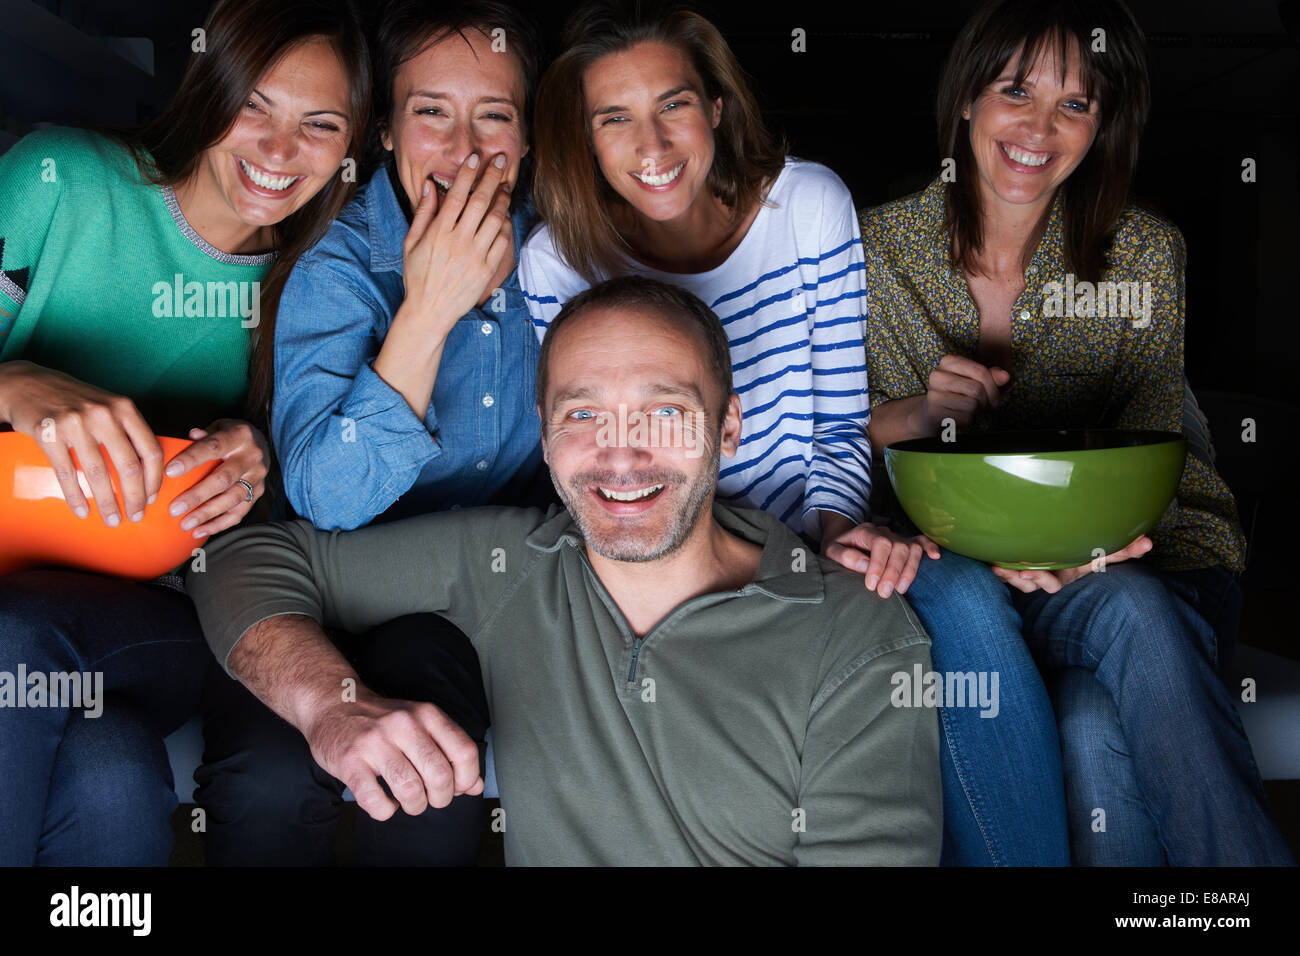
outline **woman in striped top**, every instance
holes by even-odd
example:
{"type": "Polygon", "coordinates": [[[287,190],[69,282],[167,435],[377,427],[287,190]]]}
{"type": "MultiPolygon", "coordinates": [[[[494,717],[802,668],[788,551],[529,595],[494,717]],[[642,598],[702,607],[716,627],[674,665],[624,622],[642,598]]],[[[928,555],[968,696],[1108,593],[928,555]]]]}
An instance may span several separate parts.
{"type": "Polygon", "coordinates": [[[729,336],[735,381],[746,418],[740,453],[719,475],[721,498],[769,511],[811,540],[828,540],[862,522],[871,486],[863,309],[865,290],[861,236],[848,189],[831,170],[786,156],[762,125],[756,102],[731,51],[711,22],[682,11],[659,20],[617,17],[607,6],[579,10],[566,31],[565,50],[543,79],[537,107],[535,201],[546,223],[533,232],[521,252],[520,279],[539,338],[567,299],[603,278],[636,272],[687,288],[715,309],[729,336]]]}

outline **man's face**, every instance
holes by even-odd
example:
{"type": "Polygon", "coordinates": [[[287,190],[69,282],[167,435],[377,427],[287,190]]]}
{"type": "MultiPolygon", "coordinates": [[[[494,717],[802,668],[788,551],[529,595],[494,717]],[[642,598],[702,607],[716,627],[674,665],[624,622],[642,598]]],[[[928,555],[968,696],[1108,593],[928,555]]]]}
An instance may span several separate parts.
{"type": "Polygon", "coordinates": [[[735,455],[741,430],[740,402],[734,393],[725,398],[727,413],[720,429],[719,413],[723,400],[709,367],[703,334],[690,327],[687,319],[663,316],[656,310],[591,308],[566,321],[550,345],[548,389],[540,404],[544,452],[558,492],[577,523],[589,548],[609,560],[649,562],[676,552],[702,520],[709,520],[720,457],[735,455]]]}

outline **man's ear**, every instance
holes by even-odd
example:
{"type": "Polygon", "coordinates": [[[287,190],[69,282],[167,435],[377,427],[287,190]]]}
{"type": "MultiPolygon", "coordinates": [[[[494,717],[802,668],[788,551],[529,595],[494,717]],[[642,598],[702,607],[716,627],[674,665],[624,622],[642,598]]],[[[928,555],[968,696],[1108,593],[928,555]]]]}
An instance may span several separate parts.
{"type": "Polygon", "coordinates": [[[541,446],[543,453],[543,461],[549,466],[549,460],[547,456],[546,427],[546,422],[540,402],[536,407],[541,428],[541,446]]]}
{"type": "Polygon", "coordinates": [[[737,454],[742,432],[742,412],[740,399],[736,393],[732,392],[729,397],[727,408],[722,425],[720,441],[720,451],[723,456],[730,458],[737,454]]]}

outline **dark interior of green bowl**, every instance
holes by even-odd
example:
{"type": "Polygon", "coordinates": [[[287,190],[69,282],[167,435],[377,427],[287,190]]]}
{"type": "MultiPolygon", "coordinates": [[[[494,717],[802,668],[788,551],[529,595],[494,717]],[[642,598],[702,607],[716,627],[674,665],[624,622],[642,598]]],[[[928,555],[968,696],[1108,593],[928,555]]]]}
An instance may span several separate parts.
{"type": "Polygon", "coordinates": [[[900,441],[889,445],[888,449],[905,452],[960,454],[1026,454],[1066,452],[1131,447],[1184,440],[1179,433],[1149,430],[1099,429],[1069,429],[990,432],[962,434],[952,441],[945,441],[937,436],[900,441]]]}

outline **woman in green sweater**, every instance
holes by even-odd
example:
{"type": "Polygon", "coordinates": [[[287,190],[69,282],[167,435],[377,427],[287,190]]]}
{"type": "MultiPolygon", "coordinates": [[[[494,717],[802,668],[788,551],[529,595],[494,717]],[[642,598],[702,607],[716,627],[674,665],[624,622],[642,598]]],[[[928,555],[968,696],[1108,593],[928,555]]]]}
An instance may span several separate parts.
{"type": "MultiPolygon", "coordinates": [[[[343,3],[332,0],[220,0],[205,25],[203,39],[170,106],[147,127],[110,136],[68,128],[32,133],[0,159],[0,425],[35,437],[56,470],[68,505],[84,521],[141,521],[147,508],[166,508],[199,543],[241,521],[262,494],[270,460],[265,439],[254,425],[242,420],[251,340],[299,253],[318,240],[348,198],[367,113],[370,68],[359,26],[343,3]],[[174,477],[216,459],[217,468],[174,501],[155,501],[164,473],[174,477]],[[167,462],[155,435],[187,435],[194,443],[167,462]],[[89,502],[77,483],[74,453],[92,493],[89,502]],[[109,482],[108,463],[120,479],[120,501],[109,482]]],[[[0,709],[0,776],[9,792],[0,805],[0,864],[166,864],[171,849],[170,816],[176,804],[162,739],[194,712],[209,656],[189,599],[174,576],[143,583],[66,570],[35,570],[0,576],[0,673],[89,674],[98,698],[79,711],[63,706],[0,709]]]]}

